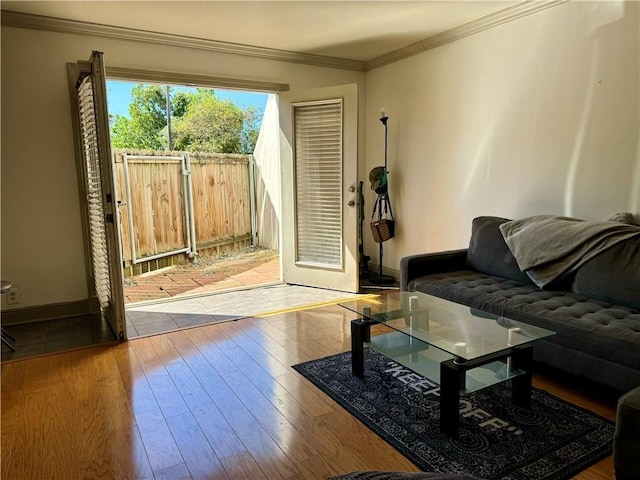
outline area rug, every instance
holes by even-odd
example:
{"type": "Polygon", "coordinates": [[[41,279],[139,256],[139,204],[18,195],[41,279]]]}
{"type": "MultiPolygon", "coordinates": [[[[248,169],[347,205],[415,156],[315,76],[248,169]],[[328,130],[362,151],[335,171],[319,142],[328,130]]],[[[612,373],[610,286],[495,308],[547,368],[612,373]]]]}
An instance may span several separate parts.
{"type": "Polygon", "coordinates": [[[436,383],[376,352],[365,349],[365,382],[351,374],[351,353],[347,352],[292,366],[344,408],[424,471],[444,473],[463,473],[485,480],[503,479],[522,480],[556,480],[569,479],[595,462],[611,454],[615,423],[534,387],[530,408],[512,404],[510,382],[506,382],[463,396],[460,402],[460,435],[457,441],[439,432],[439,388],[436,383]]]}

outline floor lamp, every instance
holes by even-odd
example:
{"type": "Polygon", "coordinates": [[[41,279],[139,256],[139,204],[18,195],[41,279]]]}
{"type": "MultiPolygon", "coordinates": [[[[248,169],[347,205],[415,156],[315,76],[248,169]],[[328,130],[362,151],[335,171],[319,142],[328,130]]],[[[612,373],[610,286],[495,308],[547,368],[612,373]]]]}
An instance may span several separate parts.
{"type": "MultiPolygon", "coordinates": [[[[386,180],[386,175],[388,175],[388,159],[387,152],[388,130],[387,126],[388,118],[384,109],[382,109],[380,120],[384,127],[384,168],[383,175],[385,175],[385,183],[384,188],[381,192],[377,190],[378,196],[376,200],[376,204],[378,208],[378,221],[382,220],[382,208],[388,206],[392,217],[391,207],[388,198],[388,180],[386,180]]],[[[377,273],[371,273],[369,279],[373,284],[387,284],[392,283],[395,281],[394,277],[382,274],[383,268],[382,264],[383,258],[383,242],[379,242],[379,263],[377,273]]]]}

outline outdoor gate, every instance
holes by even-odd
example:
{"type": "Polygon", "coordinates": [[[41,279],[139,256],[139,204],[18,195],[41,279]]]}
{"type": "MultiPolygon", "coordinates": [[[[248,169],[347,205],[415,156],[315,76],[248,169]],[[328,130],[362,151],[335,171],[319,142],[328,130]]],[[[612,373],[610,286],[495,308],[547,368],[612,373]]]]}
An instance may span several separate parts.
{"type": "Polygon", "coordinates": [[[114,150],[114,159],[117,197],[119,206],[123,264],[125,277],[184,262],[186,258],[197,254],[236,250],[257,243],[253,159],[252,155],[202,153],[137,151],[130,152],[114,150]]]}
{"type": "Polygon", "coordinates": [[[117,169],[118,185],[124,185],[123,202],[119,203],[122,228],[128,231],[122,236],[123,260],[133,265],[143,262],[182,253],[192,256],[196,251],[195,230],[194,225],[190,163],[188,153],[177,156],[150,156],[122,153],[122,168],[117,169]]]}

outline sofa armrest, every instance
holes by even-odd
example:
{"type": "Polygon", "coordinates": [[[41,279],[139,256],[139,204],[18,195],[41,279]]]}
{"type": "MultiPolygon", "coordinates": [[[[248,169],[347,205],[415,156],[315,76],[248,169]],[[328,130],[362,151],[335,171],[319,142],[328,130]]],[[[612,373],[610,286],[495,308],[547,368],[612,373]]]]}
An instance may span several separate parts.
{"type": "Polygon", "coordinates": [[[635,475],[640,471],[640,460],[637,455],[640,450],[640,440],[638,437],[638,430],[640,426],[640,385],[634,389],[620,397],[617,404],[616,425],[613,447],[613,457],[616,479],[621,480],[633,480],[639,478],[635,475]]]}
{"type": "Polygon", "coordinates": [[[401,276],[400,283],[400,287],[401,291],[406,291],[409,282],[414,279],[424,275],[452,271],[463,270],[467,268],[466,263],[468,249],[462,249],[449,251],[415,255],[402,258],[400,264],[400,272],[401,276]]]}

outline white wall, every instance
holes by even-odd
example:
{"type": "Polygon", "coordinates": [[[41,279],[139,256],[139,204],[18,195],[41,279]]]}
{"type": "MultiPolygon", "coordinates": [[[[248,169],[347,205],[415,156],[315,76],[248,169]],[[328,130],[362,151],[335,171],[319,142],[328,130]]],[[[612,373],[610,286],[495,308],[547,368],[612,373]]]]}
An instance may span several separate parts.
{"type": "MultiPolygon", "coordinates": [[[[396,270],[403,255],[467,246],[472,217],[485,214],[518,217],[541,213],[567,214],[587,219],[603,219],[618,211],[640,211],[639,3],[611,1],[566,3],[367,73],[353,72],[120,40],[2,27],[1,32],[2,101],[1,162],[1,276],[19,286],[22,300],[15,308],[84,300],[87,293],[66,70],[66,63],[88,58],[91,50],[104,51],[107,65],[289,83],[293,90],[357,82],[366,96],[366,118],[360,118],[361,149],[360,177],[368,188],[368,171],[383,161],[383,130],[378,118],[381,106],[389,113],[389,158],[391,198],[398,222],[397,237],[385,243],[384,265],[396,270]]],[[[365,250],[377,262],[377,248],[367,230],[365,250]]],[[[365,207],[370,211],[374,198],[368,190],[365,207]]]]}
{"type": "MultiPolygon", "coordinates": [[[[397,237],[385,243],[384,267],[398,270],[401,257],[417,253],[467,247],[472,219],[482,214],[515,218],[538,214],[560,214],[591,220],[604,220],[618,211],[640,212],[640,147],[639,2],[569,2],[368,72],[367,77],[366,171],[383,163],[383,126],[377,119],[383,106],[389,116],[389,149],[390,195],[397,221],[397,237]]],[[[377,263],[377,248],[366,234],[366,252],[377,263]]],[[[374,199],[370,191],[365,201],[369,210],[374,199]]]]}
{"type": "Polygon", "coordinates": [[[274,250],[279,250],[281,196],[280,181],[279,123],[277,97],[275,94],[270,94],[267,101],[259,134],[254,151],[255,166],[256,210],[258,237],[258,245],[274,250]]]}
{"type": "Polygon", "coordinates": [[[2,278],[11,281],[20,288],[21,303],[8,309],[84,300],[87,296],[82,230],[76,176],[66,63],[88,59],[92,49],[104,52],[106,65],[134,68],[288,83],[292,89],[310,88],[337,84],[364,83],[365,73],[317,67],[182,48],[103,38],[3,27],[1,31],[2,101],[1,256],[2,278]]]}

